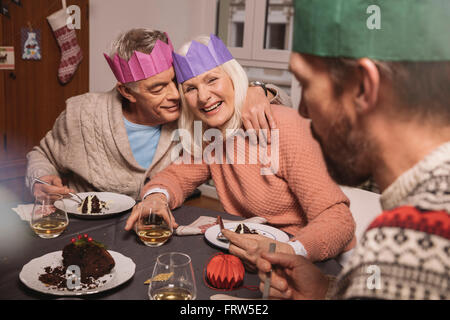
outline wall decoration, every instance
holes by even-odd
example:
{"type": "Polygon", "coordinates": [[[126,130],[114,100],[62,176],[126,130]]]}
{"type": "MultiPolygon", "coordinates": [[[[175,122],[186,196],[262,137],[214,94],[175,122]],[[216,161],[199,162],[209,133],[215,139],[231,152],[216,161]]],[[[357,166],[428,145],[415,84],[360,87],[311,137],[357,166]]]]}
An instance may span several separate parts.
{"type": "Polygon", "coordinates": [[[83,58],[83,53],[78,43],[76,33],[74,28],[69,28],[68,22],[71,16],[67,13],[66,0],[62,0],[62,9],[59,10],[47,17],[47,19],[53,32],[61,52],[61,59],[58,71],[58,79],[62,84],[66,84],[71,80],[83,58]]]}
{"type": "Polygon", "coordinates": [[[0,70],[14,70],[15,66],[14,49],[14,47],[0,47],[0,70]]]}
{"type": "Polygon", "coordinates": [[[5,2],[7,1],[1,0],[0,1],[0,13],[9,18],[10,18],[9,10],[8,5],[10,3],[5,2]]]}
{"type": "Polygon", "coordinates": [[[19,6],[22,6],[21,0],[0,0],[0,14],[2,14],[7,17],[10,18],[9,8],[9,4],[13,3],[19,6]]]}
{"type": "Polygon", "coordinates": [[[41,60],[41,30],[37,29],[33,29],[30,27],[26,28],[22,28],[21,31],[22,56],[22,59],[27,60],[41,60]]]}

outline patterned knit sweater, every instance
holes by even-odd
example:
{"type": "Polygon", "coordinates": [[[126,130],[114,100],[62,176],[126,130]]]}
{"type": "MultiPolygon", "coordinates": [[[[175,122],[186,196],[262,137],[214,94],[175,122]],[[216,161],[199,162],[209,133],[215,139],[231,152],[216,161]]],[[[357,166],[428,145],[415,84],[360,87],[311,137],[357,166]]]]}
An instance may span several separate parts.
{"type": "Polygon", "coordinates": [[[450,141],[436,149],[417,164],[398,178],[381,196],[381,203],[385,211],[373,221],[366,231],[354,254],[339,276],[334,292],[334,298],[419,299],[450,299],[450,145],[450,141]]]}
{"type": "MultiPolygon", "coordinates": [[[[243,164],[209,164],[173,164],[155,176],[143,189],[143,193],[152,188],[163,188],[169,191],[171,209],[181,205],[187,195],[202,183],[213,178],[219,198],[226,211],[231,214],[248,218],[258,216],[266,218],[270,224],[294,235],[304,246],[308,254],[308,258],[314,261],[334,257],[353,244],[355,224],[349,208],[349,201],[328,174],[319,145],[312,137],[309,122],[299,116],[295,110],[286,107],[273,105],[273,112],[279,128],[279,167],[276,173],[271,175],[261,175],[262,163],[251,164],[250,160],[243,164]]],[[[235,159],[241,156],[252,154],[252,148],[257,148],[245,138],[245,149],[236,147],[235,159]]],[[[274,147],[272,141],[272,153],[274,147]]]]}

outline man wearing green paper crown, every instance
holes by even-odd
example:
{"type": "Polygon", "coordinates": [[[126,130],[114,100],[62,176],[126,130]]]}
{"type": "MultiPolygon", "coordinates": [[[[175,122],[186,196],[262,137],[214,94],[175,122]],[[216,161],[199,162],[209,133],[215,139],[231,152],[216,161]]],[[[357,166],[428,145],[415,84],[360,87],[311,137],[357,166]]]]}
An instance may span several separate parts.
{"type": "Polygon", "coordinates": [[[262,283],[266,278],[267,271],[273,270],[270,293],[271,297],[290,299],[450,299],[448,271],[450,266],[450,37],[450,0],[426,0],[296,0],[295,5],[295,25],[293,51],[290,61],[290,69],[302,85],[301,114],[311,119],[312,132],[321,145],[330,175],[339,183],[353,186],[372,176],[382,191],[381,202],[384,211],[367,228],[349,261],[337,278],[325,275],[304,257],[279,253],[267,254],[263,243],[242,242],[239,235],[223,232],[235,244],[230,247],[231,252],[241,245],[256,261],[262,283]]]}

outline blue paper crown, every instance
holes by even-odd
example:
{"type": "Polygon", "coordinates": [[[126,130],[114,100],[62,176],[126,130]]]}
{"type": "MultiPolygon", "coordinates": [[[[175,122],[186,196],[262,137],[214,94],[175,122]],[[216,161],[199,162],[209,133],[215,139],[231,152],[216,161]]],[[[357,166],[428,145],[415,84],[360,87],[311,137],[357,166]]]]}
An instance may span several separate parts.
{"type": "Polygon", "coordinates": [[[222,40],[211,33],[208,46],[205,45],[196,41],[192,41],[187,53],[185,57],[173,52],[173,65],[175,70],[178,83],[182,83],[192,78],[223,64],[228,61],[233,59],[233,57],[222,40]]]}

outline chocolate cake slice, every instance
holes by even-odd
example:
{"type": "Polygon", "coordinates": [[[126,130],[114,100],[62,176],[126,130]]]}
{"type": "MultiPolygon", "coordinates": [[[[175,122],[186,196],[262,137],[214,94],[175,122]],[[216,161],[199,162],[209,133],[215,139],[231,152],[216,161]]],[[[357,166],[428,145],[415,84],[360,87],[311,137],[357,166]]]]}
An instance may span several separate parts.
{"type": "Polygon", "coordinates": [[[95,195],[88,195],[79,206],[78,209],[82,212],[80,213],[88,214],[97,213],[101,213],[103,208],[107,208],[106,203],[107,202],[102,201],[95,195]]]}
{"type": "Polygon", "coordinates": [[[235,232],[235,233],[244,234],[257,234],[259,233],[255,230],[252,230],[245,225],[246,224],[241,223],[236,227],[235,232]]]}

